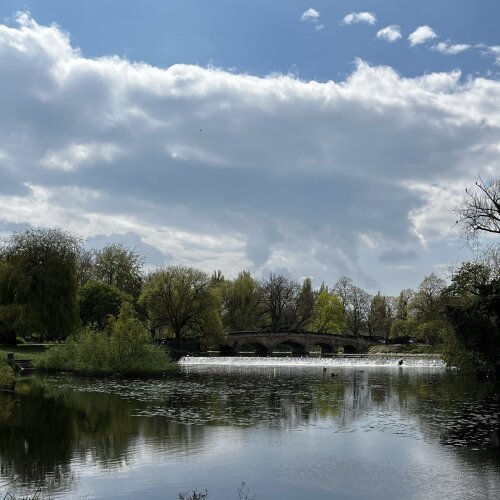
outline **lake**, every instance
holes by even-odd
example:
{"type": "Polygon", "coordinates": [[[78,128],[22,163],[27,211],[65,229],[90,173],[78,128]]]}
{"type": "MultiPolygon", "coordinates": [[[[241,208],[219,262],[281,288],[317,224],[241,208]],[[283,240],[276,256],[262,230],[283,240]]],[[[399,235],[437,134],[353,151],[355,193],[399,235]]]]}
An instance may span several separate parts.
{"type": "Polygon", "coordinates": [[[187,358],[182,361],[178,374],[167,378],[139,380],[77,378],[67,375],[39,375],[21,380],[16,396],[0,395],[0,485],[10,484],[0,488],[0,499],[8,491],[18,496],[39,492],[52,498],[123,499],[153,498],[176,499],[180,492],[208,489],[210,500],[230,500],[240,498],[270,499],[497,499],[500,491],[500,392],[498,383],[463,376],[445,369],[440,361],[423,358],[405,358],[402,367],[393,359],[343,358],[187,358]],[[243,481],[246,485],[242,494],[237,495],[243,481]]]}

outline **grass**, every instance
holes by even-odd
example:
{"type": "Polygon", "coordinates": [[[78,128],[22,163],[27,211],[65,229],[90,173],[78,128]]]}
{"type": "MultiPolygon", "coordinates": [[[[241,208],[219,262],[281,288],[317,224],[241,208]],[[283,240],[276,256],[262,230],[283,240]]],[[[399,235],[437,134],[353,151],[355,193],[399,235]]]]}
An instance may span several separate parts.
{"type": "Polygon", "coordinates": [[[3,344],[0,344],[0,358],[6,359],[8,353],[14,353],[14,359],[23,359],[30,360],[34,362],[46,351],[49,345],[43,344],[21,344],[16,346],[3,344]]]}

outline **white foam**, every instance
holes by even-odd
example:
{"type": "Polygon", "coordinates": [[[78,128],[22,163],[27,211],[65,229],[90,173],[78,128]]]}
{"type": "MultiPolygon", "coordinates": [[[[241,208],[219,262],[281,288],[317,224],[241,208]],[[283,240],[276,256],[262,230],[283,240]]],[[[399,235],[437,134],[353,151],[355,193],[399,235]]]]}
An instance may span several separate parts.
{"type": "Polygon", "coordinates": [[[179,359],[179,364],[190,366],[208,365],[213,366],[256,367],[260,366],[285,367],[304,367],[308,366],[313,367],[373,367],[396,368],[436,368],[441,369],[445,368],[444,362],[438,358],[416,357],[390,357],[368,356],[344,357],[344,356],[321,358],[322,357],[195,357],[187,356],[179,359]]]}

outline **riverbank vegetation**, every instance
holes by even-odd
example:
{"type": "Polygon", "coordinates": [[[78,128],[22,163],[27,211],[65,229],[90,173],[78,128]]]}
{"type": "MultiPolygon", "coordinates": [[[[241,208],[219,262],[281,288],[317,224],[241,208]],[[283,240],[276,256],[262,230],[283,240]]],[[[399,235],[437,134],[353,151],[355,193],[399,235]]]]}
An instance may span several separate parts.
{"type": "Polygon", "coordinates": [[[11,367],[4,360],[0,360],[0,392],[2,388],[10,386],[15,380],[15,374],[11,367]]]}
{"type": "MultiPolygon", "coordinates": [[[[260,280],[243,270],[233,279],[228,279],[219,270],[210,275],[196,268],[184,266],[164,266],[145,272],[143,258],[123,245],[111,244],[99,250],[85,249],[81,238],[58,229],[35,228],[12,236],[5,240],[0,251],[0,341],[12,345],[24,338],[32,342],[66,342],[49,349],[39,360],[38,366],[48,369],[62,369],[110,372],[121,371],[162,370],[169,362],[152,343],[171,338],[176,345],[188,340],[203,349],[217,348],[229,331],[310,331],[335,335],[365,336],[385,344],[423,344],[443,351],[444,359],[451,365],[470,370],[491,371],[495,366],[499,350],[500,306],[500,249],[496,245],[478,253],[475,259],[454,269],[448,282],[433,273],[425,277],[415,290],[405,289],[396,296],[370,295],[347,277],[342,277],[332,286],[322,285],[315,289],[309,277],[300,283],[283,274],[272,273],[260,280]]],[[[498,232],[500,181],[490,184],[478,184],[479,193],[470,192],[459,215],[469,238],[478,231],[498,232]]]]}
{"type": "Polygon", "coordinates": [[[81,330],[78,335],[71,336],[65,343],[57,345],[49,349],[37,359],[37,368],[54,371],[69,371],[77,373],[100,375],[118,374],[129,375],[136,375],[159,374],[173,369],[173,365],[165,349],[151,343],[150,335],[143,322],[138,319],[130,303],[125,303],[121,308],[117,318],[110,317],[105,328],[101,330],[90,326],[81,330]]]}

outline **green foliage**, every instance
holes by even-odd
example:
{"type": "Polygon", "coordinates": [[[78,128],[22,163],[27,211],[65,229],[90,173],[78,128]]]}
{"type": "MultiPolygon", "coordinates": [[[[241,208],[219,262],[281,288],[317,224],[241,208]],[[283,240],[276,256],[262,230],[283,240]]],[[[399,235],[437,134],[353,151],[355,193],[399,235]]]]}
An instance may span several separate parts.
{"type": "Polygon", "coordinates": [[[0,322],[4,331],[26,337],[37,333],[42,339],[59,339],[64,338],[74,332],[78,324],[78,314],[76,296],[77,285],[76,280],[76,256],[79,250],[80,240],[69,233],[56,229],[31,229],[19,234],[15,234],[8,239],[2,250],[3,263],[0,267],[0,322]]]}
{"type": "Polygon", "coordinates": [[[386,298],[379,291],[373,298],[370,307],[370,311],[368,320],[369,330],[369,334],[377,336],[387,338],[389,337],[391,329],[392,318],[391,318],[386,298]]]}
{"type": "Polygon", "coordinates": [[[424,341],[428,344],[435,345],[440,342],[445,338],[445,332],[448,330],[449,326],[446,321],[439,319],[431,321],[425,322],[418,325],[416,329],[416,336],[420,341],[424,341]]]}
{"type": "Polygon", "coordinates": [[[164,268],[160,268],[150,274],[146,279],[140,302],[146,307],[152,331],[165,329],[173,334],[179,343],[182,337],[206,338],[213,339],[219,337],[222,333],[222,325],[219,312],[220,306],[220,292],[213,287],[207,274],[195,268],[182,266],[170,266],[164,268]]]}
{"type": "Polygon", "coordinates": [[[414,291],[411,289],[406,289],[401,291],[397,301],[396,318],[400,320],[407,320],[409,311],[409,305],[414,296],[414,291]]]}
{"type": "Polygon", "coordinates": [[[396,319],[392,324],[391,328],[390,337],[392,339],[413,337],[416,336],[417,326],[417,322],[413,320],[409,319],[405,320],[400,319],[396,319]]]}
{"type": "Polygon", "coordinates": [[[8,365],[6,361],[2,360],[0,360],[0,388],[7,385],[11,384],[15,381],[16,377],[14,372],[12,368],[8,365]]]}
{"type": "Polygon", "coordinates": [[[354,285],[351,279],[344,276],[336,282],[334,289],[341,301],[346,312],[347,320],[347,327],[350,333],[356,336],[361,334],[366,328],[369,317],[371,300],[369,294],[362,289],[354,285]]]}
{"type": "Polygon", "coordinates": [[[163,348],[151,344],[149,332],[141,321],[137,319],[133,307],[126,301],[122,306],[118,319],[111,317],[106,331],[97,331],[90,328],[85,329],[77,336],[71,338],[65,344],[54,346],[39,358],[36,364],[38,368],[49,370],[70,371],[100,374],[109,374],[113,373],[128,374],[158,373],[168,369],[172,366],[169,358],[163,348]]]}
{"type": "Polygon", "coordinates": [[[347,325],[347,320],[343,305],[337,295],[329,293],[326,289],[319,293],[309,328],[313,331],[320,333],[341,334],[345,329],[347,325]]]}
{"type": "Polygon", "coordinates": [[[259,328],[263,310],[261,301],[259,284],[251,275],[250,271],[242,271],[234,281],[230,282],[226,282],[222,288],[223,312],[222,318],[224,327],[229,331],[236,331],[255,330],[259,328]]]}
{"type": "Polygon", "coordinates": [[[446,286],[446,282],[433,273],[430,275],[425,277],[419,286],[417,291],[409,305],[409,309],[416,319],[421,322],[424,322],[436,320],[440,318],[442,313],[442,305],[441,295],[446,286]]]}
{"type": "Polygon", "coordinates": [[[78,299],[80,312],[80,316],[83,326],[95,325],[97,329],[104,329],[107,323],[108,316],[117,317],[124,302],[132,302],[132,297],[128,295],[111,285],[94,281],[89,281],[78,290],[78,299]]]}
{"type": "Polygon", "coordinates": [[[124,245],[115,243],[106,246],[101,250],[95,252],[93,267],[93,274],[96,280],[115,287],[137,300],[141,292],[143,278],[142,277],[142,271],[143,259],[133,250],[128,249],[124,245]]]}
{"type": "Polygon", "coordinates": [[[445,309],[445,315],[454,329],[445,336],[445,360],[450,364],[465,370],[488,372],[493,372],[500,350],[500,279],[491,277],[490,270],[482,264],[474,263],[466,263],[454,273],[451,285],[444,291],[445,309]]]}

